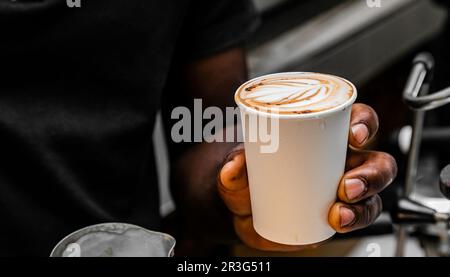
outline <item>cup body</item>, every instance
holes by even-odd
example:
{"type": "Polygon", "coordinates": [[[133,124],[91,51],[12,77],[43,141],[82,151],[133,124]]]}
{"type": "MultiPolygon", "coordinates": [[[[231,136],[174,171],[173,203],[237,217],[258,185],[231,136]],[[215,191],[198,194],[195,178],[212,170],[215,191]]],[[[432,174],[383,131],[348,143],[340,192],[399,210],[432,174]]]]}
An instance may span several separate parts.
{"type": "Polygon", "coordinates": [[[306,245],[320,242],[328,239],[336,233],[328,223],[329,209],[336,200],[337,189],[341,178],[344,172],[348,141],[351,107],[356,98],[356,88],[353,96],[345,104],[320,113],[292,115],[270,114],[256,111],[243,105],[237,101],[240,108],[243,131],[254,228],[258,234],[271,241],[289,245],[306,245]],[[267,138],[263,139],[258,134],[262,125],[273,133],[270,144],[277,146],[275,151],[264,151],[264,147],[268,146],[267,138]],[[256,116],[259,124],[253,124],[256,116]],[[277,144],[272,141],[278,139],[277,144]]]}

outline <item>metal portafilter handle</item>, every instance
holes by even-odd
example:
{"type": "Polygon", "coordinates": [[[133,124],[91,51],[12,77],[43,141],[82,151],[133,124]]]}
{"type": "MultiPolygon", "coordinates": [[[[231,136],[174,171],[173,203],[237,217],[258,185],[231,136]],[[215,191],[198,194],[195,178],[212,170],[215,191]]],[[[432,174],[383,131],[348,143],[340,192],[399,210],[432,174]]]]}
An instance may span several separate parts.
{"type": "Polygon", "coordinates": [[[403,225],[422,224],[431,224],[443,222],[448,223],[450,218],[448,214],[440,213],[433,209],[425,206],[413,200],[406,198],[402,198],[397,202],[395,207],[392,210],[391,216],[394,223],[403,225]]]}
{"type": "Polygon", "coordinates": [[[431,73],[434,66],[434,60],[431,54],[427,53],[423,53],[414,58],[413,67],[403,95],[403,99],[408,106],[415,110],[419,110],[424,111],[434,109],[444,105],[450,103],[450,87],[440,91],[427,95],[421,96],[420,92],[422,85],[428,82],[432,75],[431,73]]]}
{"type": "MultiPolygon", "coordinates": [[[[417,174],[419,155],[422,139],[425,115],[425,111],[434,109],[450,103],[450,88],[434,93],[429,93],[434,65],[434,60],[431,54],[427,53],[421,53],[414,59],[413,66],[403,93],[403,100],[413,111],[413,125],[411,131],[411,140],[407,148],[408,156],[408,160],[405,178],[405,182],[402,193],[403,197],[398,200],[392,210],[391,215],[393,222],[399,224],[397,235],[397,243],[395,256],[404,256],[405,240],[408,231],[402,225],[420,225],[431,224],[446,225],[445,233],[441,239],[443,245],[448,245],[448,231],[450,215],[446,213],[441,213],[410,198],[417,180],[417,174]]],[[[448,198],[448,181],[443,184],[441,179],[441,189],[448,198]]],[[[449,252],[447,251],[440,251],[443,253],[449,252]]]]}

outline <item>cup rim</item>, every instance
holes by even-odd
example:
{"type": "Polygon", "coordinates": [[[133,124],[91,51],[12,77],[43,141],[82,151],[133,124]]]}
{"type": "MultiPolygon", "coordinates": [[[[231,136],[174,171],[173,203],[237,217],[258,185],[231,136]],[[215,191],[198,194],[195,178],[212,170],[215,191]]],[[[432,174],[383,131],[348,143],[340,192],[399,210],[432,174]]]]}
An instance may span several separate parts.
{"type": "Polygon", "coordinates": [[[293,120],[304,119],[316,119],[326,117],[346,109],[350,106],[354,104],[358,95],[358,92],[354,84],[346,79],[335,75],[323,73],[311,72],[293,71],[295,72],[285,72],[263,75],[249,80],[240,86],[236,91],[234,97],[235,101],[239,108],[247,113],[270,118],[281,119],[289,119],[293,120]],[[245,87],[249,84],[265,78],[289,75],[298,75],[301,74],[317,74],[331,76],[342,80],[350,85],[354,91],[351,97],[345,102],[333,108],[318,112],[303,114],[281,114],[271,113],[263,111],[259,111],[251,107],[245,105],[238,101],[238,95],[244,87],[245,87]]]}

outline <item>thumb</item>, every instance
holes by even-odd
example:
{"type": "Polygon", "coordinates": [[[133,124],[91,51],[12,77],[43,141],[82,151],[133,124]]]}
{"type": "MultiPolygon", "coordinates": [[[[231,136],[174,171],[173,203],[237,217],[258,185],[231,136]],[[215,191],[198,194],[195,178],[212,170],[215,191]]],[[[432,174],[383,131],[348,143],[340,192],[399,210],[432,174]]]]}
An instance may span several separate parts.
{"type": "Polygon", "coordinates": [[[218,180],[218,191],[223,200],[232,213],[241,216],[246,216],[251,215],[251,211],[250,198],[247,175],[244,150],[241,148],[231,152],[220,172],[218,180]]]}

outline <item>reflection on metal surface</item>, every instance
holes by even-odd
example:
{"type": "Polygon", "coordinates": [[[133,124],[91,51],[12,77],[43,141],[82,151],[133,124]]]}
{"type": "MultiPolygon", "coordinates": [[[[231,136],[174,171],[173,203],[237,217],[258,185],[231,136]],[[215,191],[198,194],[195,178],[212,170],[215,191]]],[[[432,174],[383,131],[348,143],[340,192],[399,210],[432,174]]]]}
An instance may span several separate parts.
{"type": "Polygon", "coordinates": [[[289,0],[253,0],[254,3],[258,11],[264,11],[269,9],[273,7],[288,1],[289,0]]]}
{"type": "Polygon", "coordinates": [[[174,255],[175,239],[167,234],[151,231],[135,225],[120,223],[106,223],[87,227],[77,231],[67,236],[56,245],[50,256],[53,257],[170,257],[174,255]]]}
{"type": "Polygon", "coordinates": [[[346,1],[342,4],[317,16],[308,22],[286,32],[268,42],[251,49],[248,61],[250,68],[251,76],[257,76],[273,72],[288,71],[312,71],[336,74],[348,78],[357,83],[361,83],[380,70],[401,55],[439,31],[446,17],[446,12],[428,0],[419,1],[409,0],[385,0],[380,8],[370,8],[366,5],[366,1],[346,1]]]}

